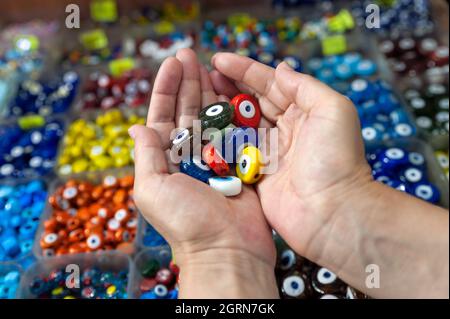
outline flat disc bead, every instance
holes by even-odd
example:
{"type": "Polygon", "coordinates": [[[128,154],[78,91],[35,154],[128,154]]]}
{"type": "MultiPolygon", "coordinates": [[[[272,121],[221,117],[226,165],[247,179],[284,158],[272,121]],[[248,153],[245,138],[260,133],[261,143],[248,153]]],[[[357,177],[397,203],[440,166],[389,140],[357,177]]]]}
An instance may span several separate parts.
{"type": "Polygon", "coordinates": [[[236,196],[240,194],[242,190],[242,183],[240,179],[234,176],[221,176],[223,177],[217,176],[219,177],[213,177],[209,178],[209,184],[212,188],[221,193],[225,196],[229,197],[234,196],[236,196]]]}
{"type": "Polygon", "coordinates": [[[246,126],[254,128],[258,127],[261,117],[261,112],[259,104],[257,100],[253,96],[246,94],[239,94],[232,99],[231,103],[234,108],[234,113],[233,124],[239,127],[246,126]]]}
{"type": "Polygon", "coordinates": [[[229,166],[220,153],[211,143],[205,146],[202,151],[202,158],[203,160],[217,175],[222,176],[227,175],[230,169],[229,166]]]}
{"type": "Polygon", "coordinates": [[[202,130],[210,128],[214,128],[221,129],[227,126],[231,123],[233,116],[233,110],[231,106],[226,102],[218,102],[208,106],[202,110],[199,114],[199,118],[201,122],[202,130]]]}

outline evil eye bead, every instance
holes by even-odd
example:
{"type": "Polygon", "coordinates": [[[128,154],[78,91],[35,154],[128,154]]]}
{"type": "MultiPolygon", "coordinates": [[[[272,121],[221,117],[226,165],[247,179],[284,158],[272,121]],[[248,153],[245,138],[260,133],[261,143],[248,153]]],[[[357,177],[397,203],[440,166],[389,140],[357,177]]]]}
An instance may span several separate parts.
{"type": "Polygon", "coordinates": [[[407,163],[408,159],[407,154],[402,149],[398,148],[391,148],[387,149],[382,153],[380,157],[380,161],[385,169],[392,169],[407,163]]]}
{"type": "Polygon", "coordinates": [[[194,144],[193,146],[194,141],[193,128],[183,129],[179,131],[171,142],[170,154],[173,161],[177,158],[183,158],[188,157],[193,154],[194,144]]]}
{"type": "Polygon", "coordinates": [[[402,171],[401,174],[400,178],[401,180],[411,184],[418,183],[424,180],[424,173],[420,170],[414,167],[410,167],[402,171]]]}
{"type": "Polygon", "coordinates": [[[281,286],[281,290],[284,297],[290,299],[302,299],[306,298],[309,294],[308,293],[308,285],[305,276],[296,271],[293,272],[293,273],[283,278],[281,286]]]}
{"type": "Polygon", "coordinates": [[[336,65],[334,69],[334,73],[337,78],[341,80],[346,80],[350,79],[353,75],[353,73],[350,67],[346,64],[338,64],[340,65],[336,65]]]}
{"type": "Polygon", "coordinates": [[[368,126],[361,129],[363,130],[361,131],[364,141],[369,143],[372,142],[382,141],[383,137],[382,131],[381,133],[376,127],[372,126],[368,126]]]}
{"type": "Polygon", "coordinates": [[[159,284],[154,287],[153,291],[156,296],[157,299],[161,299],[165,298],[168,294],[168,290],[165,285],[159,284]]]}
{"type": "Polygon", "coordinates": [[[357,63],[355,67],[354,68],[354,72],[356,75],[363,76],[370,76],[374,74],[375,74],[377,67],[376,69],[376,65],[373,61],[366,59],[364,59],[357,63]]]}
{"type": "Polygon", "coordinates": [[[218,176],[219,177],[213,177],[209,178],[208,182],[211,187],[217,191],[228,197],[235,196],[239,195],[241,193],[242,189],[242,181],[238,178],[234,176],[226,176],[222,177],[218,176]]]}
{"type": "Polygon", "coordinates": [[[249,146],[244,149],[239,157],[237,162],[236,169],[237,176],[241,179],[243,183],[248,184],[253,184],[257,182],[262,177],[261,170],[263,166],[262,159],[262,155],[259,149],[253,146],[249,146]]]}
{"type": "Polygon", "coordinates": [[[246,94],[240,94],[231,99],[231,104],[234,108],[234,113],[233,124],[239,127],[245,126],[254,128],[258,127],[261,117],[261,112],[259,104],[257,100],[253,96],[246,94]]]}
{"type": "Polygon", "coordinates": [[[322,59],[318,58],[311,58],[307,63],[307,67],[309,70],[309,71],[313,73],[313,74],[318,72],[319,70],[323,68],[323,63],[322,59]]]}
{"type": "Polygon", "coordinates": [[[286,249],[281,253],[280,260],[279,268],[283,271],[287,271],[291,269],[295,266],[297,261],[297,257],[294,251],[290,249],[286,249]]]}
{"type": "Polygon", "coordinates": [[[425,166],[425,157],[421,154],[417,152],[410,152],[408,156],[408,162],[412,165],[422,168],[425,166]]]}
{"type": "Polygon", "coordinates": [[[214,128],[221,129],[225,127],[231,123],[233,116],[233,111],[231,107],[228,103],[224,102],[218,102],[208,106],[202,110],[199,114],[199,118],[201,122],[202,129],[214,128]]]}
{"type": "Polygon", "coordinates": [[[440,198],[440,193],[438,189],[433,185],[428,183],[418,183],[413,187],[412,194],[415,196],[421,199],[431,203],[433,204],[437,204],[439,202],[440,198]]]}
{"type": "Polygon", "coordinates": [[[350,52],[352,53],[348,53],[343,56],[343,63],[348,65],[348,66],[352,68],[356,66],[361,60],[362,58],[360,54],[355,52],[350,52]]]}
{"type": "Polygon", "coordinates": [[[400,123],[396,125],[395,125],[393,134],[395,138],[396,137],[410,137],[414,135],[415,133],[414,127],[407,123],[400,123]]]}
{"type": "Polygon", "coordinates": [[[222,176],[226,175],[229,171],[230,169],[228,164],[217,149],[215,148],[213,144],[209,143],[203,148],[202,153],[202,158],[203,160],[217,175],[222,176]]]}
{"type": "Polygon", "coordinates": [[[439,164],[444,170],[448,170],[449,168],[449,158],[447,153],[441,151],[437,151],[435,154],[439,164]]]}
{"type": "Polygon", "coordinates": [[[313,275],[312,282],[313,289],[320,294],[337,294],[341,293],[345,294],[346,286],[335,274],[326,268],[317,268],[313,275]]]}
{"type": "Polygon", "coordinates": [[[187,160],[182,160],[180,164],[180,172],[190,176],[207,184],[209,178],[215,175],[211,169],[199,156],[195,155],[191,159],[187,160]]]}

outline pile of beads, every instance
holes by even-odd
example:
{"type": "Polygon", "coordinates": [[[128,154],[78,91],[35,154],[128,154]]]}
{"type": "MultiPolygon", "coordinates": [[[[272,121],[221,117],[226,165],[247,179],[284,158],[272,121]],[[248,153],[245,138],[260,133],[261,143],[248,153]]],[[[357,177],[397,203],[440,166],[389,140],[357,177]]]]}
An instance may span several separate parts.
{"type": "Polygon", "coordinates": [[[322,58],[316,57],[309,59],[306,65],[308,71],[318,79],[323,82],[334,87],[339,86],[339,83],[351,80],[356,77],[370,77],[375,75],[377,71],[377,65],[373,60],[365,58],[358,52],[350,52],[342,55],[334,55],[322,58]]]}
{"type": "Polygon", "coordinates": [[[15,71],[20,75],[26,77],[33,76],[33,77],[37,76],[42,69],[44,64],[44,56],[42,52],[33,47],[33,43],[39,42],[36,37],[30,36],[19,38],[16,39],[16,45],[11,48],[4,51],[0,51],[0,71],[5,70],[11,70],[15,71]]]}
{"type": "Polygon", "coordinates": [[[3,269],[0,268],[0,299],[15,299],[20,280],[20,272],[17,270],[7,270],[3,273],[3,269]]]}
{"type": "Polygon", "coordinates": [[[282,18],[275,20],[258,20],[246,14],[237,14],[229,17],[227,24],[217,24],[212,21],[206,21],[200,34],[200,42],[202,47],[213,51],[227,49],[231,49],[248,48],[253,50],[257,49],[268,52],[275,52],[277,49],[277,41],[284,42],[292,42],[298,39],[298,35],[300,31],[300,21],[297,17],[287,18],[282,18]]]}
{"type": "Polygon", "coordinates": [[[330,35],[341,34],[345,33],[352,30],[355,26],[355,22],[353,17],[351,13],[345,9],[341,9],[338,13],[334,14],[329,13],[324,15],[319,19],[309,21],[304,23],[301,30],[300,35],[300,39],[304,40],[313,39],[322,39],[330,35]]]}
{"type": "Polygon", "coordinates": [[[375,180],[396,189],[407,193],[434,204],[440,203],[440,193],[436,186],[432,184],[428,181],[426,168],[427,169],[425,156],[419,152],[409,152],[399,147],[386,148],[382,147],[368,152],[366,156],[368,161],[372,168],[372,174],[375,180]]]}
{"type": "Polygon", "coordinates": [[[257,100],[252,96],[245,94],[239,94],[230,101],[231,105],[226,102],[217,102],[206,107],[200,112],[199,117],[202,133],[201,140],[204,135],[210,141],[205,145],[194,145],[199,134],[192,129],[181,129],[172,141],[170,153],[172,161],[176,162],[181,159],[179,171],[209,185],[226,196],[235,196],[241,193],[242,183],[253,184],[260,180],[264,165],[261,152],[258,148],[258,139],[257,130],[261,117],[261,111],[257,100]],[[236,176],[232,176],[232,168],[235,164],[236,176]]]}
{"type": "Polygon", "coordinates": [[[252,52],[246,49],[236,51],[236,53],[240,55],[247,56],[258,61],[259,62],[269,66],[276,68],[280,63],[285,62],[293,69],[298,72],[303,72],[303,64],[300,58],[296,56],[292,55],[287,55],[275,54],[268,52],[252,52]]]}
{"type": "Polygon", "coordinates": [[[449,151],[444,151],[440,150],[435,152],[435,155],[441,168],[443,169],[447,178],[448,181],[449,177],[449,151]]]}
{"type": "Polygon", "coordinates": [[[71,254],[104,250],[118,249],[127,252],[132,252],[134,246],[133,242],[136,234],[138,221],[137,209],[132,198],[132,191],[134,180],[133,176],[127,176],[120,178],[110,175],[106,175],[101,183],[97,184],[82,180],[70,180],[56,189],[54,193],[50,195],[48,200],[51,207],[51,213],[48,219],[43,221],[43,233],[39,235],[39,244],[44,256],[71,254]]]}
{"type": "Polygon", "coordinates": [[[130,138],[127,131],[129,127],[135,124],[145,124],[145,118],[140,115],[139,109],[132,113],[128,113],[115,109],[98,115],[94,120],[78,119],[71,124],[63,141],[63,148],[58,159],[58,173],[61,175],[66,175],[88,171],[96,171],[116,167],[123,167],[131,164],[133,160],[133,154],[132,149],[134,145],[134,141],[130,138]]]}
{"type": "Polygon", "coordinates": [[[167,243],[165,239],[156,231],[152,225],[146,223],[144,230],[144,232],[142,242],[143,246],[148,247],[153,247],[167,245],[167,243]]]}
{"type": "MultiPolygon", "coordinates": [[[[431,8],[428,0],[398,0],[394,1],[390,0],[379,1],[379,2],[385,4],[378,7],[380,11],[380,27],[368,29],[371,31],[383,34],[396,34],[404,32],[408,34],[412,32],[416,34],[421,35],[428,33],[433,30],[434,26],[433,22],[430,19],[431,8]]],[[[372,10],[365,10],[369,5],[373,5],[373,2],[367,0],[365,1],[355,1],[352,9],[352,13],[360,26],[365,27],[366,20],[372,12],[372,10]]]]}
{"type": "Polygon", "coordinates": [[[157,39],[146,39],[140,42],[138,46],[138,51],[140,55],[145,58],[151,58],[158,61],[161,61],[168,57],[175,55],[177,51],[183,48],[191,48],[194,44],[194,35],[190,33],[176,32],[171,32],[171,33],[160,37],[157,39]]]}
{"type": "Polygon", "coordinates": [[[384,140],[411,137],[416,135],[416,129],[410,119],[409,115],[392,90],[391,86],[380,80],[374,81],[370,81],[363,79],[356,79],[351,83],[350,88],[345,95],[349,97],[356,106],[361,121],[362,129],[362,135],[365,142],[379,142],[384,140]]]}
{"type": "Polygon", "coordinates": [[[30,80],[24,81],[19,85],[19,88],[15,98],[10,105],[10,107],[6,115],[15,116],[21,116],[31,114],[39,114],[43,116],[48,116],[53,114],[65,112],[69,109],[75,97],[79,81],[79,77],[77,73],[70,71],[62,75],[63,76],[52,81],[42,82],[30,80]]]}
{"type": "Polygon", "coordinates": [[[308,260],[298,255],[292,250],[287,248],[280,251],[277,262],[276,273],[280,294],[283,299],[364,299],[368,297],[349,286],[339,279],[334,273],[327,269],[319,266],[308,260]]]}
{"type": "Polygon", "coordinates": [[[47,120],[40,116],[27,116],[19,119],[16,124],[10,124],[0,125],[0,136],[2,137],[0,141],[0,178],[12,177],[16,178],[25,177],[33,177],[37,175],[45,175],[53,169],[57,152],[58,143],[64,132],[64,126],[62,121],[58,119],[53,119],[47,120]]]}
{"type": "Polygon", "coordinates": [[[171,261],[168,268],[162,267],[158,260],[154,259],[150,259],[145,264],[141,271],[142,279],[139,287],[140,287],[141,294],[140,299],[177,299],[178,295],[178,284],[179,268],[171,261]]]}
{"type": "Polygon", "coordinates": [[[45,184],[37,179],[26,183],[15,185],[0,184],[0,262],[12,260],[17,260],[31,253],[34,241],[35,233],[38,228],[41,215],[44,209],[47,195],[45,184]]]}
{"type": "Polygon", "coordinates": [[[30,284],[29,291],[34,298],[45,299],[127,299],[128,272],[124,270],[122,271],[104,271],[97,267],[84,268],[80,273],[80,277],[79,288],[75,284],[73,288],[68,287],[66,281],[71,279],[67,277],[72,273],[66,272],[66,268],[52,270],[48,275],[35,277],[30,284]]]}
{"type": "Polygon", "coordinates": [[[387,57],[390,68],[398,75],[406,75],[413,78],[425,72],[426,77],[432,80],[437,78],[438,80],[442,78],[448,77],[449,51],[448,46],[441,45],[432,37],[419,38],[409,37],[405,37],[397,40],[388,39],[381,41],[379,45],[380,51],[387,57]]]}
{"type": "Polygon", "coordinates": [[[137,107],[147,104],[151,90],[151,72],[147,69],[134,69],[133,71],[126,72],[119,77],[114,77],[108,73],[98,72],[92,72],[88,77],[83,89],[82,100],[82,109],[92,109],[99,108],[105,110],[117,107],[137,107]]]}
{"type": "Polygon", "coordinates": [[[445,135],[449,135],[449,97],[448,88],[441,84],[429,84],[423,92],[413,89],[409,89],[404,92],[405,97],[416,118],[416,124],[418,128],[434,136],[445,135]]]}

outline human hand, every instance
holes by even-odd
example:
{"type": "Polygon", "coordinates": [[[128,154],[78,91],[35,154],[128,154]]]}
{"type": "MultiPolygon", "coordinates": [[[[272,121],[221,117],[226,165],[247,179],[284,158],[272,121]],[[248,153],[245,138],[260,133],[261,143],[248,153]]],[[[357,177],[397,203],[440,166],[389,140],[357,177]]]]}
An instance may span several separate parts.
{"type": "Polygon", "coordinates": [[[278,169],[274,174],[266,175],[256,186],[264,212],[270,224],[287,242],[295,250],[302,255],[325,266],[330,265],[330,258],[338,268],[345,263],[348,256],[341,254],[341,249],[335,249],[339,242],[334,242],[335,238],[342,238],[350,222],[337,213],[347,200],[356,196],[372,184],[371,172],[364,155],[364,149],[357,112],[351,101],[310,76],[293,71],[286,63],[281,63],[276,70],[248,58],[229,53],[218,53],[212,59],[212,64],[215,69],[210,75],[216,92],[231,97],[240,92],[254,94],[259,101],[264,118],[260,121],[263,127],[274,127],[278,128],[279,144],[278,154],[271,154],[269,158],[278,160],[278,169]]]}
{"type": "Polygon", "coordinates": [[[207,185],[184,174],[177,172],[170,174],[173,169],[167,160],[165,152],[169,148],[171,132],[176,128],[190,128],[201,108],[218,101],[218,96],[214,93],[207,70],[200,65],[194,52],[188,48],[178,51],[176,58],[168,58],[161,66],[156,78],[151,99],[146,126],[133,126],[129,131],[135,142],[135,175],[134,198],[143,215],[169,242],[181,271],[181,283],[180,296],[189,298],[202,297],[212,298],[225,297],[256,297],[275,298],[278,294],[274,278],[275,250],[271,235],[271,231],[267,224],[257,195],[253,188],[244,185],[241,195],[234,197],[225,197],[207,185]]]}

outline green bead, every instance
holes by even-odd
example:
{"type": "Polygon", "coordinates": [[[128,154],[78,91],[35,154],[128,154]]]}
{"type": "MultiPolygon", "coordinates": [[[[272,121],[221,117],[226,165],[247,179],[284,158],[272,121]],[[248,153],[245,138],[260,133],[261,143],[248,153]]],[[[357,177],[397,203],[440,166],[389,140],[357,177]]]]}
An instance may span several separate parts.
{"type": "Polygon", "coordinates": [[[202,130],[210,128],[222,129],[231,123],[233,116],[233,109],[228,103],[224,102],[219,102],[210,105],[202,110],[199,115],[199,118],[201,122],[202,130]]]}
{"type": "Polygon", "coordinates": [[[143,277],[150,278],[152,278],[156,276],[156,274],[160,268],[160,265],[158,261],[154,259],[150,260],[149,260],[143,269],[141,273],[143,277]]]}

